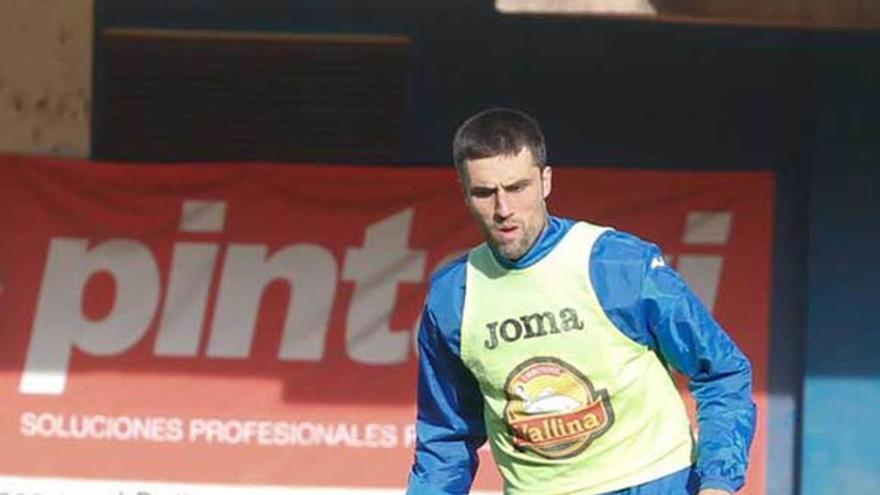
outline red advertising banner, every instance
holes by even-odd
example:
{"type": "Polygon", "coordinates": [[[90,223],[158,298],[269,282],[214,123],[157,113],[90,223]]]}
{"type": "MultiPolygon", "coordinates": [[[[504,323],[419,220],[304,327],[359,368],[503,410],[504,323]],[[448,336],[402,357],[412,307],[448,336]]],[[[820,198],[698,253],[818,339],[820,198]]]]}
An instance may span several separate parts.
{"type": "MultiPolygon", "coordinates": [[[[125,165],[0,156],[0,445],[0,488],[39,489],[43,495],[118,493],[401,493],[413,457],[416,377],[414,333],[430,273],[480,240],[451,169],[246,164],[125,165]]],[[[759,422],[746,494],[764,494],[773,195],[773,176],[766,173],[699,173],[557,168],[549,208],[555,214],[613,226],[655,241],[753,361],[759,422]]],[[[475,489],[498,492],[500,484],[487,450],[475,489]]]]}

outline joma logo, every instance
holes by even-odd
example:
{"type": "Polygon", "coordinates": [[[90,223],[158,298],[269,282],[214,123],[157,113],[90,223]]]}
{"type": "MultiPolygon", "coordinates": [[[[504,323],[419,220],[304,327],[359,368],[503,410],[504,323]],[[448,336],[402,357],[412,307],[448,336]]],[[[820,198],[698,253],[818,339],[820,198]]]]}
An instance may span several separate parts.
{"type": "Polygon", "coordinates": [[[576,311],[571,308],[565,308],[559,311],[558,316],[561,325],[557,325],[557,318],[555,314],[549,311],[524,315],[517,318],[509,318],[500,322],[496,321],[486,324],[489,335],[484,344],[487,349],[495,349],[499,344],[499,339],[509,343],[523,338],[527,339],[576,330],[584,330],[584,323],[579,318],[576,311]]]}

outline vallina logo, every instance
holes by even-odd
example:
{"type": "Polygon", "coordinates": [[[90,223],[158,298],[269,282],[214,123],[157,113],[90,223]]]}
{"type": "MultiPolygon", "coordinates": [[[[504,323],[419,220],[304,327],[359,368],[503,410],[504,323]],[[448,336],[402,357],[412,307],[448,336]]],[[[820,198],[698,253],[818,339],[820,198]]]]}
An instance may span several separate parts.
{"type": "Polygon", "coordinates": [[[513,370],[507,380],[505,388],[508,399],[504,414],[516,448],[533,452],[545,457],[554,459],[571,457],[582,452],[596,439],[605,433],[614,424],[614,414],[607,390],[595,390],[590,380],[564,361],[550,357],[535,357],[524,362],[513,370]]]}

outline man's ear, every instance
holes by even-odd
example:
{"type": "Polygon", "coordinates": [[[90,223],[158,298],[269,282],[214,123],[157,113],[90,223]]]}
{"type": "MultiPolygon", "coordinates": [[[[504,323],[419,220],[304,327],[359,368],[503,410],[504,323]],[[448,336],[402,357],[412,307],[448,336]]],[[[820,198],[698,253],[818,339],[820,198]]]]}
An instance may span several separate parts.
{"type": "Polygon", "coordinates": [[[551,192],[552,188],[552,167],[546,165],[541,172],[541,178],[543,189],[543,198],[546,199],[548,198],[551,192]]]}

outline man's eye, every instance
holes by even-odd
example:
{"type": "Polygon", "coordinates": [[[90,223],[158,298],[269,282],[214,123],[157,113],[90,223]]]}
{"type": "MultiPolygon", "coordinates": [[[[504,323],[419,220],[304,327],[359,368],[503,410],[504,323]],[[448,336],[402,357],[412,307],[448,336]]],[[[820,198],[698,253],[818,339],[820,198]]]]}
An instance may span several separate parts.
{"type": "Polygon", "coordinates": [[[494,191],[490,190],[483,190],[479,189],[481,190],[474,190],[470,193],[474,196],[478,198],[486,198],[491,197],[494,191]]]}

